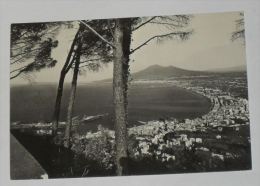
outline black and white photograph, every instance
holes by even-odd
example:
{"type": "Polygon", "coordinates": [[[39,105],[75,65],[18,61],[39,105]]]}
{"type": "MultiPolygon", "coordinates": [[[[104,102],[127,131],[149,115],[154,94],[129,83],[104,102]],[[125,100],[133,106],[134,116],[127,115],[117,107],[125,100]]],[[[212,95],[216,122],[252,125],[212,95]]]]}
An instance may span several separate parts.
{"type": "Polygon", "coordinates": [[[11,23],[10,28],[10,176],[12,180],[97,177],[199,173],[242,171],[251,170],[252,166],[249,105],[245,32],[246,34],[244,11],[222,12],[131,17],[62,21],[11,23]]]}

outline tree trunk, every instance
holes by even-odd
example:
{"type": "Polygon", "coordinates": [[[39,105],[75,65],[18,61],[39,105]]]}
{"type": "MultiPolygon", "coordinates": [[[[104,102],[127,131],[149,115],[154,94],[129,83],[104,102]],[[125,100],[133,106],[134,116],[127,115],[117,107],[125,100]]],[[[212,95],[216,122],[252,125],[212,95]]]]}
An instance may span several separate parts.
{"type": "Polygon", "coordinates": [[[70,50],[66,59],[66,61],[61,71],[60,76],[59,83],[57,91],[56,99],[54,109],[53,117],[52,122],[53,126],[53,130],[52,132],[53,136],[55,136],[57,132],[58,128],[60,114],[61,100],[62,100],[63,88],[65,77],[69,69],[68,68],[75,46],[76,42],[77,39],[79,34],[79,30],[78,30],[71,45],[71,46],[70,50]]]}
{"type": "Polygon", "coordinates": [[[72,125],[72,121],[74,105],[76,93],[77,84],[77,80],[79,71],[80,58],[81,42],[78,47],[76,56],[74,69],[72,82],[71,87],[70,95],[69,99],[67,115],[67,120],[65,132],[65,137],[64,146],[67,148],[71,147],[70,146],[71,129],[72,125]]]}
{"type": "MultiPolygon", "coordinates": [[[[127,84],[126,69],[126,65],[129,60],[129,53],[127,56],[125,52],[127,44],[126,46],[125,40],[126,38],[124,34],[126,33],[127,26],[125,23],[124,19],[116,19],[116,27],[114,33],[115,42],[114,57],[113,83],[113,91],[114,113],[115,131],[116,153],[116,171],[117,175],[123,175],[127,174],[128,155],[127,144],[127,107],[126,105],[127,101],[126,82],[127,84]]],[[[130,42],[128,46],[130,46],[130,42]]],[[[128,73],[128,68],[127,71],[128,73]]]]}
{"type": "Polygon", "coordinates": [[[54,111],[53,124],[53,135],[55,136],[57,132],[59,119],[60,113],[61,102],[63,91],[63,87],[66,74],[65,72],[61,71],[60,75],[59,84],[58,86],[56,99],[54,111]]]}
{"type": "Polygon", "coordinates": [[[123,23],[123,53],[124,57],[123,70],[123,79],[124,91],[125,103],[126,117],[127,122],[128,120],[128,107],[127,109],[128,103],[128,80],[130,72],[129,66],[130,56],[131,35],[131,19],[127,18],[123,18],[125,19],[122,19],[123,23]]]}

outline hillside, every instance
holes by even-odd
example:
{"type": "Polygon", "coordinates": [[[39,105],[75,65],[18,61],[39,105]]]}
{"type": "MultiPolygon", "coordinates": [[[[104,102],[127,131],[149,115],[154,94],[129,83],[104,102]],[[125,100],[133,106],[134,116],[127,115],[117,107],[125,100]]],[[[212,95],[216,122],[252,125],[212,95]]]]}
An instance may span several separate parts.
{"type": "Polygon", "coordinates": [[[141,79],[159,80],[164,79],[168,79],[172,77],[191,76],[196,76],[208,74],[208,72],[198,71],[192,71],[179,68],[173,66],[169,66],[165,67],[158,65],[153,65],[143,70],[132,74],[132,76],[134,80],[141,79]]]}
{"type": "MultiPolygon", "coordinates": [[[[158,65],[152,65],[141,71],[134,73],[131,74],[131,78],[134,80],[163,80],[170,79],[178,77],[191,76],[207,76],[214,75],[212,76],[219,75],[224,76],[226,75],[231,76],[235,76],[243,74],[244,75],[246,71],[246,66],[242,66],[232,67],[226,68],[212,69],[205,71],[196,71],[188,70],[172,66],[166,66],[166,67],[158,65]]],[[[97,82],[110,82],[113,80],[111,79],[105,79],[97,82]]]]}
{"type": "Polygon", "coordinates": [[[172,66],[168,66],[166,67],[158,65],[153,65],[151,66],[138,72],[132,74],[133,81],[134,80],[139,80],[143,79],[148,80],[159,80],[168,79],[176,77],[191,76],[220,75],[236,75],[245,74],[246,70],[246,66],[240,66],[225,68],[214,69],[205,71],[195,71],[187,70],[180,68],[172,66]]]}

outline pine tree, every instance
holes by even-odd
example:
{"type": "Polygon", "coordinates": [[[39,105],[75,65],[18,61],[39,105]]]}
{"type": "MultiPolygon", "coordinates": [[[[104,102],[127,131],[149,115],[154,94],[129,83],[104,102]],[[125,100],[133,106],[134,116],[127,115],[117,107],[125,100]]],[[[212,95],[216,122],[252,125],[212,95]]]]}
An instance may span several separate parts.
{"type": "Polygon", "coordinates": [[[58,32],[60,27],[59,23],[54,22],[52,23],[27,23],[11,24],[11,39],[10,60],[11,58],[10,64],[11,66],[10,79],[13,79],[21,75],[25,76],[29,74],[29,72],[38,71],[44,68],[50,68],[54,66],[58,62],[51,57],[51,52],[53,48],[57,47],[58,41],[54,39],[58,32]]]}

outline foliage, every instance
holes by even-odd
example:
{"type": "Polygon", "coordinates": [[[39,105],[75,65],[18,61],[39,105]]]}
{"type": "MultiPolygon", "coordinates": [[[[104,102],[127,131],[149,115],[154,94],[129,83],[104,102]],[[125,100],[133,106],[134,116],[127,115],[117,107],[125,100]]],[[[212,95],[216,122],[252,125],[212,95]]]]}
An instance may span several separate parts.
{"type": "Polygon", "coordinates": [[[240,19],[236,20],[236,32],[235,30],[232,34],[232,41],[240,39],[242,39],[244,42],[245,38],[245,31],[244,14],[242,13],[240,13],[240,17],[241,17],[240,19]]]}
{"type": "MultiPolygon", "coordinates": [[[[81,52],[80,50],[81,55],[80,74],[84,74],[87,70],[94,71],[98,71],[103,65],[108,63],[112,61],[113,53],[112,47],[109,45],[100,40],[100,38],[96,36],[97,35],[87,28],[86,29],[82,23],[81,22],[80,27],[82,27],[83,32],[82,33],[82,44],[83,44],[81,52]]],[[[111,42],[113,39],[112,33],[108,25],[108,20],[104,20],[99,20],[83,21],[83,23],[87,23],[90,27],[100,34],[107,41],[111,42]]]]}
{"type": "Polygon", "coordinates": [[[11,79],[15,78],[21,74],[27,73],[33,71],[37,71],[43,68],[48,67],[52,67],[58,62],[51,57],[51,49],[57,47],[58,41],[54,39],[59,30],[61,24],[54,22],[52,23],[20,23],[11,25],[11,48],[10,52],[11,64],[11,79]]]}
{"type": "Polygon", "coordinates": [[[85,138],[81,139],[78,137],[74,136],[73,142],[72,143],[73,145],[71,149],[78,154],[83,154],[85,158],[89,161],[95,161],[97,167],[100,167],[106,170],[109,170],[113,169],[114,165],[114,159],[115,155],[114,146],[114,141],[105,129],[101,128],[100,131],[100,135],[89,138],[85,138]]]}

